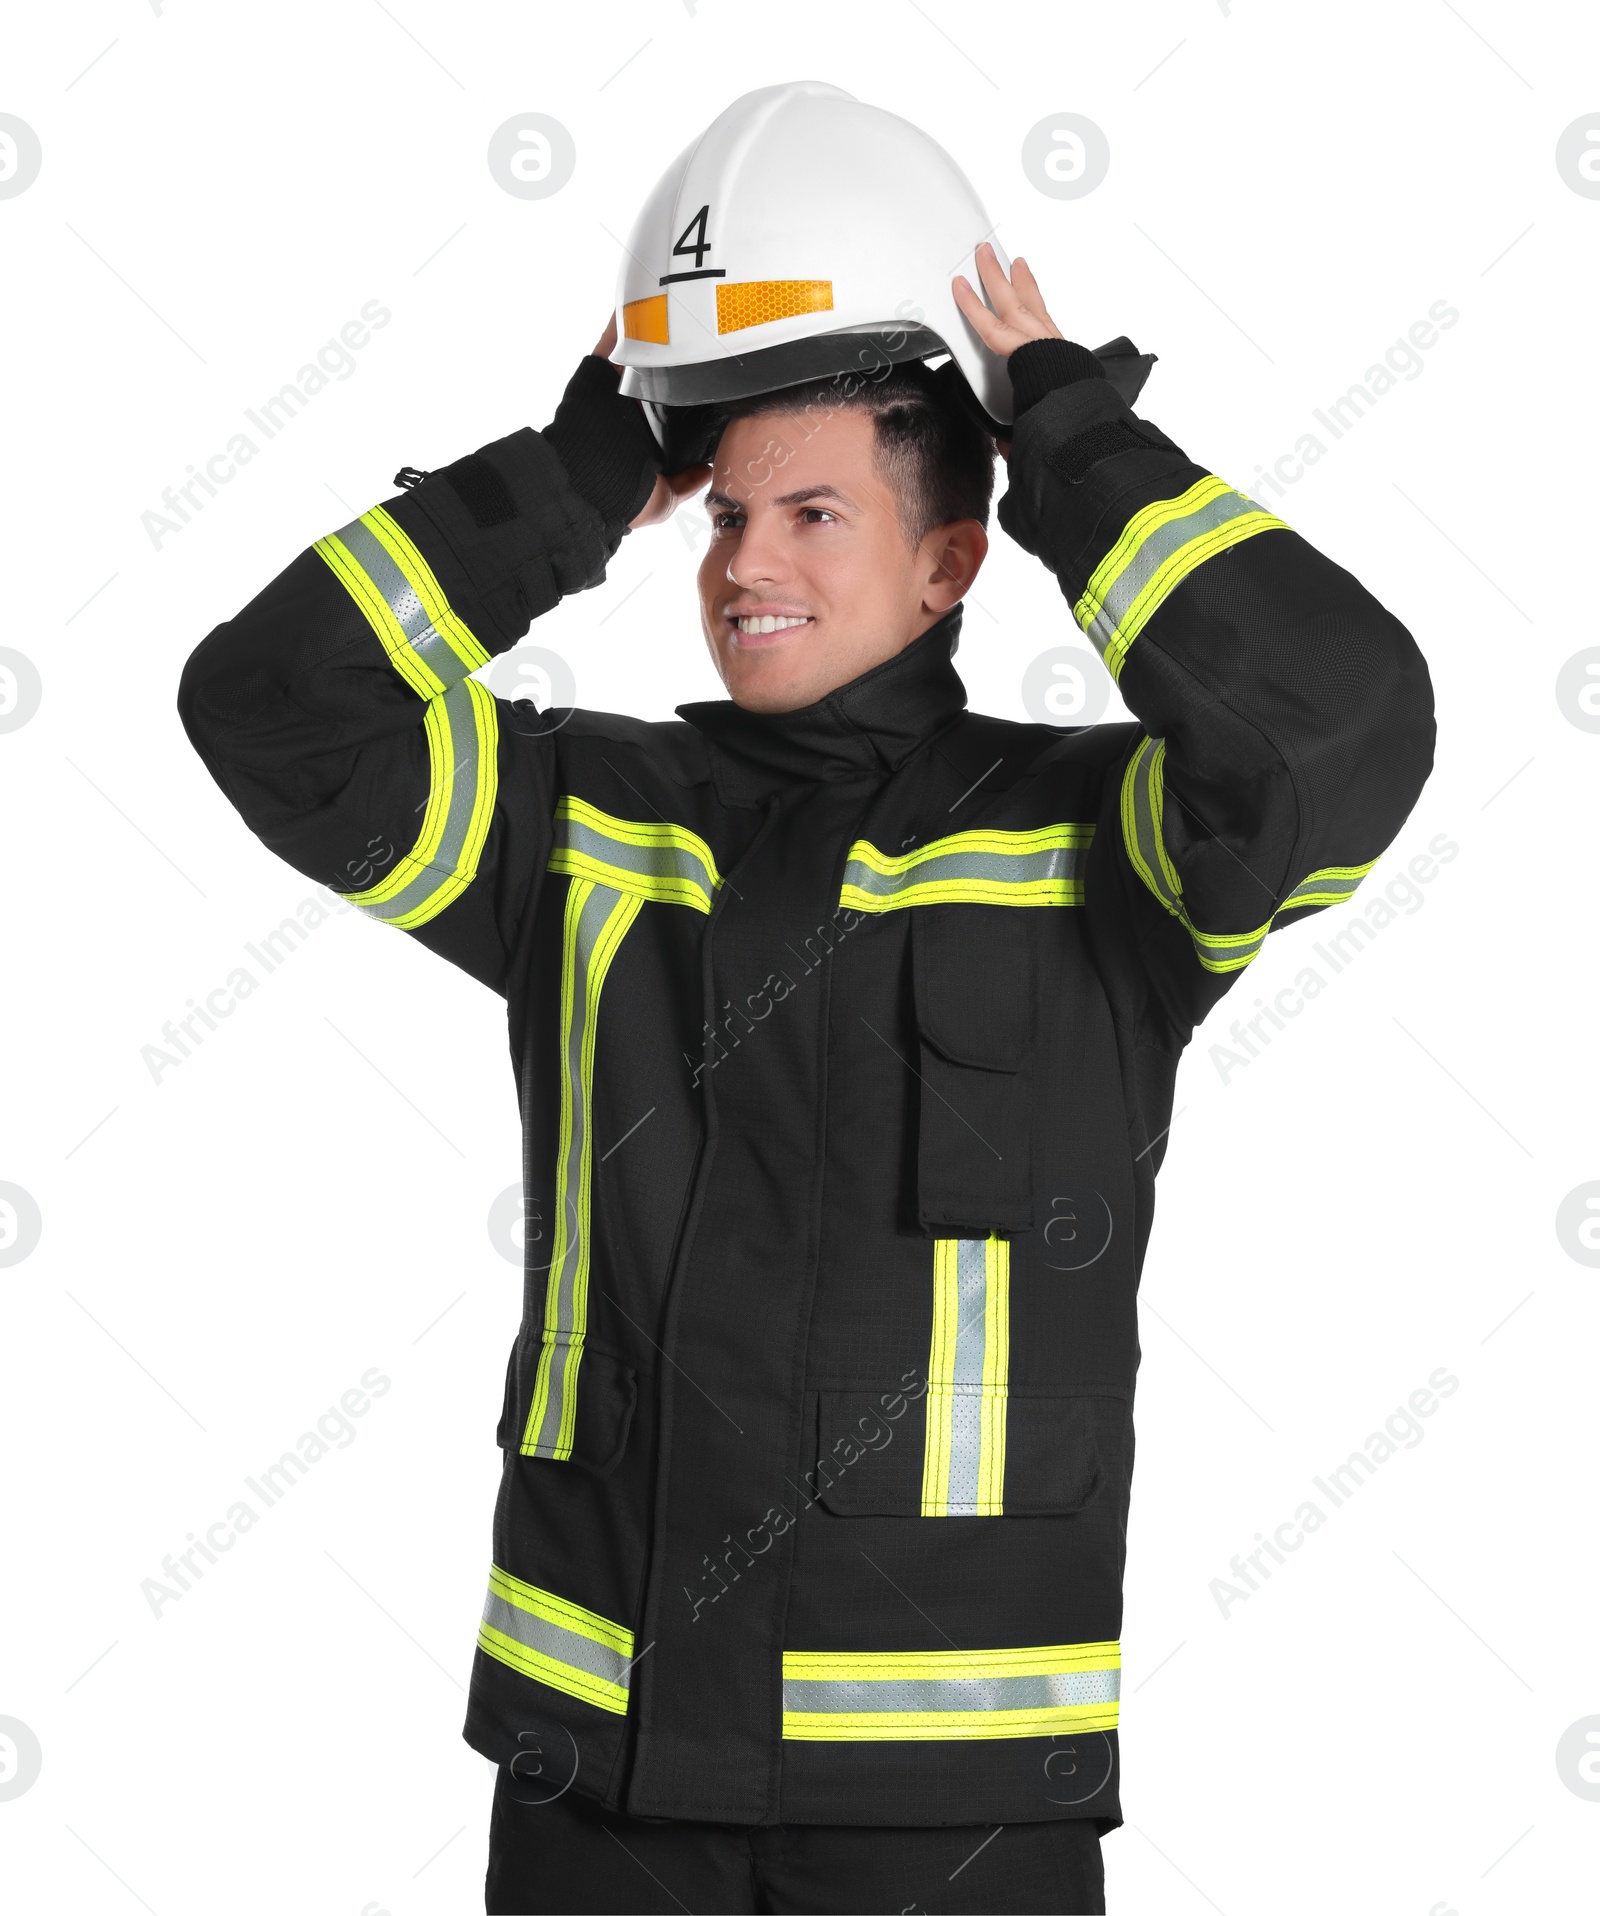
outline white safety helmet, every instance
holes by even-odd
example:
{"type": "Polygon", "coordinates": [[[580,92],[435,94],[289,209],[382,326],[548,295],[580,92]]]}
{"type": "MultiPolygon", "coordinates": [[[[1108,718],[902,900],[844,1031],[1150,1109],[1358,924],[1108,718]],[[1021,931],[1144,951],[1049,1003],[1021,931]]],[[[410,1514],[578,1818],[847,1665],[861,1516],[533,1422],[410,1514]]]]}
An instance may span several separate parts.
{"type": "Polygon", "coordinates": [[[817,378],[948,354],[992,431],[1002,437],[1014,414],[1005,359],[988,351],[955,303],[950,283],[957,272],[981,290],[974,250],[995,228],[972,186],[942,146],[909,122],[823,82],[805,81],[758,89],[737,99],[674,161],[647,200],[632,229],[619,276],[617,310],[622,392],[642,400],[658,440],[667,447],[672,413],[752,396],[817,378]]]}

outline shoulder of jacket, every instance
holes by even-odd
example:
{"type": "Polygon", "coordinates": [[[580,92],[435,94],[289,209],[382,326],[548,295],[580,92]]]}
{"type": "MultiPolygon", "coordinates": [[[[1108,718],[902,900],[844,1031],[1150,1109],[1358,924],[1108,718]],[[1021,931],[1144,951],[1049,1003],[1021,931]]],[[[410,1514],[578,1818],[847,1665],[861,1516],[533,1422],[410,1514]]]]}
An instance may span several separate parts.
{"type": "Polygon", "coordinates": [[[1006,719],[968,711],[941,736],[934,747],[948,760],[964,769],[976,765],[973,775],[988,770],[991,789],[1000,789],[1045,775],[1059,774],[1078,779],[1097,776],[1121,759],[1141,729],[1135,723],[1117,722],[1074,728],[1006,719]]]}
{"type": "Polygon", "coordinates": [[[679,784],[697,784],[709,781],[710,769],[703,735],[683,720],[650,721],[624,714],[573,708],[557,730],[558,746],[564,756],[581,761],[597,756],[608,746],[619,747],[645,765],[679,784]]]}

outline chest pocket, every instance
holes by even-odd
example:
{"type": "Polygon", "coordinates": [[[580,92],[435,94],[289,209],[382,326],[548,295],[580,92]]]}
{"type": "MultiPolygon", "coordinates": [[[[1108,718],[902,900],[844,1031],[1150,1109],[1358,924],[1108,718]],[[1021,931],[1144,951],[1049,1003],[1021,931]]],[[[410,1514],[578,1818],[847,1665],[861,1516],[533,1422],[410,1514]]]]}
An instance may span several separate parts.
{"type": "Polygon", "coordinates": [[[899,855],[886,855],[865,839],[852,845],[840,903],[868,913],[911,910],[914,1009],[919,1057],[916,1223],[935,1239],[984,1239],[1033,1229],[1031,1109],[1038,1020],[1040,915],[1083,902],[1084,870],[1095,827],[1086,823],[1064,823],[1025,830],[976,829],[940,838],[899,855]]]}
{"type": "Polygon", "coordinates": [[[984,1238],[994,1232],[1015,1233],[1033,1228],[1031,1113],[1036,993],[1033,913],[1000,905],[939,902],[913,912],[912,957],[920,1084],[917,1159],[917,1221],[923,1230],[938,1237],[984,1238]]]}

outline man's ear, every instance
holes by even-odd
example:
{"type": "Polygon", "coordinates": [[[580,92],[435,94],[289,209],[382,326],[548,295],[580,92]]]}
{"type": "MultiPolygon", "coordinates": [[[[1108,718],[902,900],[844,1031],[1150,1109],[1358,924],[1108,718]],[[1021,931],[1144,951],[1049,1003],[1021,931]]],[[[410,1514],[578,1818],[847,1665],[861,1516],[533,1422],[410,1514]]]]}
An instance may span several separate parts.
{"type": "Polygon", "coordinates": [[[923,610],[942,614],[964,597],[977,576],[990,547],[986,529],[975,519],[953,521],[927,535],[923,543],[923,554],[927,569],[922,594],[923,610]]]}

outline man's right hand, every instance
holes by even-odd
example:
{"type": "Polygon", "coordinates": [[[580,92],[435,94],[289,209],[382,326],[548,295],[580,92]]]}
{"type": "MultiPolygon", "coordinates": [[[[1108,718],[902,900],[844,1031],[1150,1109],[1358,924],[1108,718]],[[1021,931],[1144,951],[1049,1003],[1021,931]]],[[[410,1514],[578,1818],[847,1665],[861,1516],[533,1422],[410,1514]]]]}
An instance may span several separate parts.
{"type": "MultiPolygon", "coordinates": [[[[713,467],[704,463],[674,475],[658,474],[650,496],[642,510],[629,523],[631,529],[638,529],[667,521],[680,503],[700,492],[709,484],[713,467]]],[[[594,350],[594,356],[608,360],[618,340],[616,316],[614,309],[594,350]]]]}

